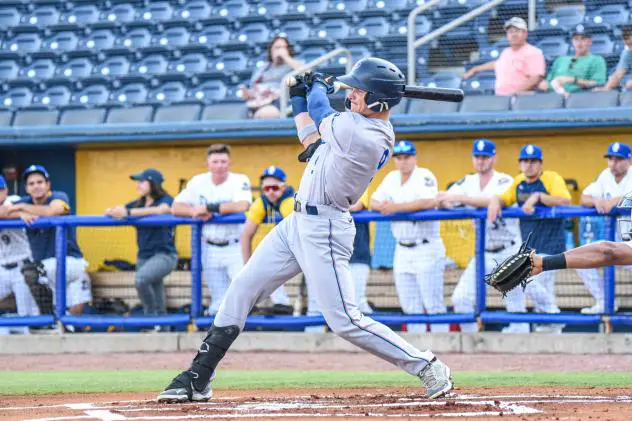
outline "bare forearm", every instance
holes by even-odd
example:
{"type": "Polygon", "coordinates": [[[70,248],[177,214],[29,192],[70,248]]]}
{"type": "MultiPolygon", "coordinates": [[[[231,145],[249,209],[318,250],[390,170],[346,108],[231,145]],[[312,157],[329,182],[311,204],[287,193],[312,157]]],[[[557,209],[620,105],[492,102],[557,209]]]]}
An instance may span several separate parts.
{"type": "Polygon", "coordinates": [[[543,77],[541,76],[530,76],[517,90],[517,92],[525,92],[529,91],[534,90],[537,85],[542,81],[543,77]]]}
{"type": "Polygon", "coordinates": [[[614,89],[618,87],[623,76],[625,76],[626,71],[624,70],[616,70],[611,76],[608,80],[605,86],[605,88],[610,89],[614,89]]]}
{"type": "Polygon", "coordinates": [[[239,201],[237,202],[229,202],[220,204],[219,210],[221,215],[227,214],[242,213],[247,211],[250,206],[250,203],[243,201],[239,201]]]}
{"type": "Polygon", "coordinates": [[[556,206],[563,206],[571,204],[569,199],[557,196],[553,196],[545,194],[540,194],[540,201],[543,205],[551,207],[556,206]]]}
{"type": "Polygon", "coordinates": [[[10,210],[14,214],[21,212],[37,216],[55,216],[64,215],[65,213],[63,209],[58,209],[52,206],[35,205],[25,204],[20,204],[18,208],[10,210]]]}
{"type": "Polygon", "coordinates": [[[401,203],[397,205],[398,209],[396,210],[399,212],[412,212],[424,210],[432,209],[436,208],[436,199],[421,199],[413,202],[401,203]]]}
{"type": "Polygon", "coordinates": [[[582,195],[580,198],[580,205],[586,207],[595,207],[595,200],[593,196],[587,195],[582,195]]]}
{"type": "Polygon", "coordinates": [[[170,214],[171,210],[169,206],[163,205],[156,207],[151,207],[133,208],[129,209],[129,215],[132,216],[139,217],[155,215],[161,215],[170,214]]]}
{"type": "Polygon", "coordinates": [[[189,204],[185,203],[181,203],[175,202],[172,207],[171,209],[171,213],[176,216],[185,217],[192,217],[193,215],[193,206],[189,204]]]}
{"type": "Polygon", "coordinates": [[[459,196],[460,198],[460,202],[466,205],[468,205],[477,208],[484,208],[488,207],[490,202],[490,198],[486,197],[479,197],[463,196],[459,196]]]}
{"type": "Polygon", "coordinates": [[[625,243],[619,243],[607,241],[601,241],[593,243],[565,252],[566,263],[568,268],[597,268],[614,265],[628,265],[632,264],[632,247],[625,243]]]}
{"type": "Polygon", "coordinates": [[[240,240],[242,255],[244,263],[248,262],[251,256],[252,252],[251,244],[251,240],[250,238],[246,238],[246,236],[242,235],[240,240]]]}
{"type": "Polygon", "coordinates": [[[480,65],[474,66],[471,70],[475,73],[477,73],[485,71],[491,71],[495,69],[495,60],[480,65]]]}

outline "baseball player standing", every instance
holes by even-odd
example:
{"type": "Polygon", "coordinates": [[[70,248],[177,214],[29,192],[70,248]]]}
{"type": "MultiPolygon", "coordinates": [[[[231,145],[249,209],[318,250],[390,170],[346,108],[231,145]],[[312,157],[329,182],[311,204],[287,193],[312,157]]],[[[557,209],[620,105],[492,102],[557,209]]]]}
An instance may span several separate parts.
{"type": "MultiPolygon", "coordinates": [[[[391,229],[396,242],[393,268],[396,287],[402,309],[405,314],[436,314],[445,313],[444,294],[445,248],[440,237],[440,221],[391,221],[391,229]]],[[[387,175],[372,196],[371,209],[387,215],[399,212],[412,212],[437,208],[436,198],[438,191],[437,179],[431,171],[417,166],[416,147],[411,141],[403,140],[394,145],[393,152],[396,169],[387,175]]],[[[446,324],[431,324],[431,332],[447,332],[450,327],[446,324]]],[[[426,332],[426,324],[408,324],[408,331],[426,332]]]]}
{"type": "MultiPolygon", "coordinates": [[[[608,161],[608,168],[604,169],[595,180],[584,189],[580,201],[580,206],[593,207],[601,214],[608,214],[621,200],[627,193],[632,192],[632,173],[629,169],[632,156],[632,149],[625,143],[616,142],[609,145],[605,157],[608,161]]],[[[595,305],[581,309],[582,314],[599,314],[604,312],[604,281],[595,268],[577,270],[595,301],[595,305]]]]}
{"type": "MultiPolygon", "coordinates": [[[[365,314],[370,314],[374,311],[369,304],[366,295],[366,290],[370,272],[371,257],[370,250],[370,236],[369,223],[365,222],[358,222],[354,221],[356,232],[353,247],[353,253],[350,259],[349,266],[351,274],[355,287],[355,295],[359,310],[365,314]]],[[[360,200],[350,207],[350,213],[359,212],[369,208],[369,200],[368,191],[365,191],[360,200]]]]}
{"type": "MultiPolygon", "coordinates": [[[[58,216],[71,214],[70,201],[67,194],[61,191],[53,191],[51,187],[50,175],[42,165],[31,165],[25,170],[23,177],[28,195],[21,198],[19,202],[9,208],[12,215],[23,214],[30,215],[32,220],[42,216],[58,216]]],[[[67,255],[66,259],[67,305],[71,314],[76,315],[83,313],[84,305],[92,300],[90,279],[86,271],[88,264],[85,260],[77,242],[75,227],[67,227],[67,255]]],[[[56,269],[57,261],[55,253],[55,228],[27,228],[27,234],[35,263],[41,262],[45,269],[46,275],[50,282],[50,287],[54,290],[56,283],[56,269]]]]}
{"type": "MultiPolygon", "coordinates": [[[[494,169],[496,161],[496,144],[488,139],[478,139],[473,142],[472,157],[473,165],[476,172],[468,175],[452,185],[447,192],[441,192],[437,197],[440,206],[448,209],[459,205],[463,205],[475,208],[487,208],[491,197],[502,194],[511,186],[513,178],[507,174],[499,172],[494,169]]],[[[497,222],[486,224],[485,267],[490,268],[516,252],[521,244],[521,239],[518,219],[505,220],[499,217],[497,222]]],[[[474,313],[476,297],[476,259],[472,258],[460,278],[451,297],[455,313],[474,313]]],[[[523,294],[514,289],[505,298],[505,304],[508,312],[526,312],[526,308],[523,294]]],[[[529,333],[529,323],[512,323],[502,332],[517,333],[529,333]]],[[[461,323],[461,332],[478,332],[478,323],[461,323]]]]}
{"type": "MultiPolygon", "coordinates": [[[[189,181],[185,189],[175,197],[171,212],[177,216],[190,217],[208,221],[216,215],[222,215],[246,212],[252,202],[251,185],[247,175],[230,172],[230,146],[222,144],[214,144],[207,149],[207,166],[209,171],[195,176],[189,181]]],[[[211,298],[208,314],[215,315],[231,281],[243,267],[243,259],[239,242],[243,224],[206,224],[202,232],[203,242],[202,255],[203,275],[207,282],[211,298]]]]}
{"type": "Polygon", "coordinates": [[[357,62],[350,73],[338,79],[353,87],[345,103],[350,111],[338,113],[331,107],[326,93],[334,91],[329,79],[317,73],[306,75],[290,92],[299,141],[313,152],[305,169],[296,198],[295,212],[284,218],[262,242],[244,268],[232,282],[210,329],[189,369],[179,374],[158,397],[159,402],[207,401],[212,395],[210,384],[218,364],[245,325],[247,315],[259,298],[268,294],[301,271],[316,285],[317,301],[329,327],[343,338],[421,379],[430,398],[442,396],[452,389],[449,368],[428,351],[420,351],[388,328],[360,312],[354,299],[354,287],[349,268],[355,232],[349,208],[358,201],[374,175],[389,160],[394,140],[393,127],[389,121],[390,109],[402,100],[406,79],[399,69],[388,61],[376,58],[366,58],[357,62]]]}

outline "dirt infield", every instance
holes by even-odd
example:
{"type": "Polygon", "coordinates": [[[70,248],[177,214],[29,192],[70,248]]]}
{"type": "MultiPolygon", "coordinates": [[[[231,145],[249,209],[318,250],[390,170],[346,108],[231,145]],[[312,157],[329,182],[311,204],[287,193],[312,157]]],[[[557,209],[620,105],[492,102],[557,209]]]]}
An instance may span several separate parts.
{"type": "Polygon", "coordinates": [[[632,407],[631,389],[542,387],[521,389],[517,395],[515,388],[458,388],[450,398],[432,402],[419,396],[420,390],[390,388],[343,392],[324,389],[307,389],[264,391],[219,391],[209,403],[159,405],[151,400],[154,394],[84,394],[31,397],[15,397],[2,399],[0,405],[0,420],[58,421],[69,420],[164,420],[227,419],[250,420],[260,419],[273,420],[305,420],[411,419],[437,417],[442,419],[479,420],[501,419],[526,421],[557,420],[605,420],[618,421],[629,420],[632,407]]]}

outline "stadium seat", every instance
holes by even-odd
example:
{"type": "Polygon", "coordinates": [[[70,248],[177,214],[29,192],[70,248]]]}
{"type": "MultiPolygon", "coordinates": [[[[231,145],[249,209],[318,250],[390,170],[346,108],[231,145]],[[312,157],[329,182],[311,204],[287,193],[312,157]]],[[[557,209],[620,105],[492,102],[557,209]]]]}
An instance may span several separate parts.
{"type": "Polygon", "coordinates": [[[35,126],[51,126],[56,125],[59,115],[59,110],[50,110],[43,109],[39,110],[17,110],[12,125],[16,127],[35,126]]]}
{"type": "Polygon", "coordinates": [[[508,42],[506,38],[502,38],[502,39],[496,42],[490,47],[482,48],[480,52],[480,60],[485,62],[498,59],[503,50],[509,46],[508,42]]]}
{"type": "Polygon", "coordinates": [[[338,14],[345,14],[352,15],[356,13],[364,11],[367,7],[368,1],[366,0],[334,0],[328,4],[327,12],[338,14]]]}
{"type": "Polygon", "coordinates": [[[254,6],[254,13],[260,16],[267,16],[280,17],[286,14],[289,8],[288,3],[284,0],[264,0],[254,6]]]}
{"type": "Polygon", "coordinates": [[[421,100],[411,100],[408,109],[408,114],[426,114],[445,113],[449,113],[458,112],[459,103],[437,101],[421,100]]]}
{"type": "Polygon", "coordinates": [[[109,22],[122,24],[127,23],[134,21],[136,11],[132,4],[128,3],[123,3],[121,4],[115,4],[108,10],[103,11],[100,15],[100,20],[109,22]]]}
{"type": "Polygon", "coordinates": [[[3,50],[7,50],[13,52],[24,54],[38,52],[40,48],[42,41],[40,37],[37,33],[19,33],[13,37],[4,41],[3,50]]]}
{"type": "Polygon", "coordinates": [[[187,122],[199,120],[201,109],[201,105],[197,104],[179,104],[175,105],[162,106],[158,107],[154,116],[154,122],[160,123],[175,122],[187,122]]]}
{"type": "Polygon", "coordinates": [[[296,18],[304,19],[311,16],[318,14],[324,13],[328,8],[329,4],[329,0],[295,0],[288,3],[288,16],[293,19],[296,18]]]}
{"type": "Polygon", "coordinates": [[[142,9],[137,12],[136,19],[139,20],[155,22],[160,22],[169,21],[172,17],[174,12],[171,6],[168,1],[151,1],[146,7],[142,9]]]}
{"type": "Polygon", "coordinates": [[[114,34],[111,30],[107,29],[96,29],[90,33],[90,34],[79,40],[77,49],[85,49],[97,51],[101,51],[109,49],[113,47],[115,42],[116,38],[114,34]]]}
{"type": "Polygon", "coordinates": [[[442,71],[432,75],[426,86],[431,87],[453,88],[454,89],[459,88],[461,84],[461,78],[455,74],[449,71],[442,71]]]}
{"type": "Polygon", "coordinates": [[[163,84],[151,92],[148,96],[150,101],[157,101],[161,103],[168,103],[177,102],[181,101],[185,99],[186,89],[183,83],[174,81],[170,81],[163,84]]]}
{"type": "Polygon", "coordinates": [[[40,48],[43,51],[64,52],[73,51],[77,49],[79,39],[75,33],[68,31],[63,31],[55,34],[51,37],[43,40],[42,44],[40,48]]]}
{"type": "Polygon", "coordinates": [[[546,93],[527,95],[529,94],[520,95],[516,95],[513,101],[512,110],[516,111],[535,110],[542,110],[564,108],[564,96],[553,92],[551,93],[546,93]]]}
{"type": "Polygon", "coordinates": [[[21,18],[21,16],[17,9],[13,7],[4,7],[0,9],[0,28],[10,28],[19,25],[21,18]]]}
{"type": "Polygon", "coordinates": [[[197,73],[202,73],[206,71],[208,64],[208,62],[204,54],[200,53],[192,53],[183,56],[179,59],[169,63],[167,69],[170,72],[183,73],[191,75],[197,73]]]}
{"type": "MultiPolygon", "coordinates": [[[[431,21],[427,17],[423,15],[418,15],[416,18],[416,23],[415,27],[416,31],[416,36],[420,37],[428,33],[432,30],[433,26],[431,21]]],[[[408,30],[408,22],[406,18],[390,25],[390,35],[393,36],[406,37],[408,30]]]]}
{"type": "Polygon", "coordinates": [[[541,49],[546,59],[550,61],[555,59],[556,57],[568,54],[570,46],[569,45],[565,38],[559,37],[546,37],[537,43],[536,46],[541,49]]]}
{"type": "Polygon", "coordinates": [[[168,62],[166,58],[162,55],[158,54],[152,54],[135,63],[130,66],[129,74],[148,75],[159,75],[163,74],[167,70],[168,62]]]}
{"type": "Polygon", "coordinates": [[[236,38],[238,42],[242,43],[267,45],[270,41],[272,37],[270,30],[267,25],[263,23],[258,22],[256,23],[251,23],[243,26],[236,34],[236,38]]]}
{"type": "Polygon", "coordinates": [[[244,53],[240,51],[230,51],[222,54],[215,62],[210,65],[210,70],[219,72],[232,73],[236,73],[243,72],[247,70],[248,59],[244,53]]]}
{"type": "Polygon", "coordinates": [[[55,71],[56,77],[63,77],[76,79],[77,78],[84,78],[88,77],[92,74],[93,64],[88,58],[83,57],[79,58],[72,59],[62,64],[58,65],[55,71]]]}
{"type": "Polygon", "coordinates": [[[310,47],[303,49],[297,57],[300,60],[305,63],[308,63],[328,53],[327,48],[315,46],[317,47],[310,47]]]}
{"type": "Polygon", "coordinates": [[[103,123],[106,115],[106,109],[102,108],[92,108],[88,109],[67,109],[63,110],[59,120],[59,125],[90,125],[103,123]]]}
{"type": "Polygon", "coordinates": [[[606,5],[595,11],[588,13],[585,20],[588,25],[599,25],[606,24],[612,27],[623,25],[629,23],[630,15],[630,11],[625,6],[618,4],[613,4],[611,5],[606,5]]]}
{"type": "Polygon", "coordinates": [[[632,107],[632,91],[626,91],[621,94],[620,102],[620,106],[623,107],[632,107]]]}
{"type": "Polygon", "coordinates": [[[55,73],[55,65],[52,59],[43,58],[35,60],[29,65],[22,67],[19,72],[19,78],[34,79],[39,80],[52,78],[55,73]]]}
{"type": "Polygon", "coordinates": [[[286,37],[294,42],[301,42],[307,40],[310,36],[310,28],[305,22],[301,21],[291,21],[281,26],[279,33],[286,36],[286,37]]]}
{"type": "Polygon", "coordinates": [[[233,103],[224,103],[207,105],[204,109],[200,120],[222,120],[245,119],[248,117],[248,109],[244,102],[235,102],[233,103]]]}
{"type": "Polygon", "coordinates": [[[245,0],[230,0],[222,3],[219,7],[213,8],[212,15],[224,18],[232,19],[236,19],[241,18],[248,16],[250,8],[248,4],[245,0]]]}
{"type": "Polygon", "coordinates": [[[195,21],[204,20],[210,17],[212,10],[211,6],[209,4],[206,0],[193,0],[185,3],[174,15],[177,16],[185,20],[190,21],[195,21]]]}
{"type": "Polygon", "coordinates": [[[494,71],[485,71],[478,74],[467,80],[463,80],[461,87],[466,94],[493,94],[495,91],[495,87],[496,77],[494,71]]]}
{"type": "Polygon", "coordinates": [[[593,36],[592,45],[589,51],[593,54],[600,55],[609,55],[614,53],[615,44],[612,40],[608,34],[595,34],[593,36]]]}
{"type": "Polygon", "coordinates": [[[13,114],[10,110],[4,109],[0,109],[0,127],[7,127],[11,125],[11,121],[13,116],[13,114]]]}
{"type": "Polygon", "coordinates": [[[220,80],[208,80],[199,85],[194,88],[189,89],[185,98],[201,101],[207,103],[221,101],[227,97],[228,90],[225,84],[220,80]]]}
{"type": "Polygon", "coordinates": [[[618,104],[618,97],[619,93],[616,91],[608,91],[606,92],[579,92],[571,94],[566,101],[566,108],[603,108],[616,107],[618,104]]]}
{"type": "Polygon", "coordinates": [[[15,60],[0,60],[0,80],[4,81],[14,79],[18,77],[18,72],[20,68],[18,64],[15,60]]]}
{"type": "Polygon", "coordinates": [[[29,88],[25,87],[15,87],[8,90],[5,94],[1,96],[2,101],[2,105],[6,107],[16,108],[25,107],[31,105],[33,96],[32,92],[29,88]]]}
{"type": "Polygon", "coordinates": [[[152,45],[167,47],[179,47],[184,46],[188,44],[190,39],[190,33],[186,28],[182,27],[171,27],[166,29],[159,34],[153,35],[151,42],[152,45]]]}
{"type": "Polygon", "coordinates": [[[364,13],[369,13],[373,12],[378,11],[389,13],[400,11],[407,11],[411,9],[411,4],[412,4],[410,0],[369,0],[365,9],[364,13]]]}
{"type": "Polygon", "coordinates": [[[580,8],[576,6],[566,6],[558,8],[552,13],[543,17],[541,20],[541,26],[543,29],[556,28],[570,29],[584,22],[584,16],[580,8]]]}
{"type": "Polygon", "coordinates": [[[100,13],[96,5],[90,4],[84,5],[78,5],[72,8],[67,12],[61,14],[59,21],[60,23],[73,24],[82,25],[80,26],[90,25],[98,22],[100,13]]]}
{"type": "Polygon", "coordinates": [[[93,69],[93,74],[108,77],[123,76],[128,74],[131,65],[128,59],[124,56],[112,56],[97,65],[93,69]]]}
{"type": "Polygon", "coordinates": [[[352,32],[352,37],[357,37],[361,39],[374,38],[378,38],[383,37],[388,35],[390,31],[390,25],[386,18],[382,17],[369,17],[364,20],[355,26],[352,32]]]}
{"type": "Polygon", "coordinates": [[[36,7],[29,13],[22,15],[21,19],[21,23],[27,25],[31,25],[41,27],[51,26],[56,24],[59,22],[60,14],[58,10],[53,6],[43,5],[45,6],[36,7]]]}
{"type": "Polygon", "coordinates": [[[82,105],[101,105],[107,103],[110,95],[109,91],[105,85],[91,85],[76,93],[72,95],[70,100],[71,104],[82,105]]]}
{"type": "Polygon", "coordinates": [[[508,111],[510,107],[510,101],[511,97],[507,96],[497,96],[479,95],[477,96],[466,96],[461,105],[460,112],[499,112],[508,111]]]}
{"type": "Polygon", "coordinates": [[[345,19],[333,19],[325,21],[315,30],[315,35],[318,39],[330,41],[343,40],[349,36],[351,29],[349,25],[345,19]]]}
{"type": "Polygon", "coordinates": [[[138,49],[150,46],[152,36],[147,28],[133,28],[122,37],[116,38],[115,43],[116,46],[123,46],[129,49],[138,49]]]}
{"type": "Polygon", "coordinates": [[[71,93],[68,87],[64,86],[54,86],[47,89],[40,94],[35,94],[32,101],[34,105],[51,106],[58,107],[66,105],[70,102],[71,93]]]}
{"type": "Polygon", "coordinates": [[[110,103],[124,105],[144,103],[148,97],[148,91],[146,87],[143,83],[131,83],[124,86],[115,91],[110,94],[110,103]]]}
{"type": "Polygon", "coordinates": [[[223,44],[229,41],[231,34],[229,30],[223,25],[212,25],[214,26],[205,27],[202,31],[191,36],[191,42],[196,44],[203,45],[207,45],[211,47],[214,47],[218,45],[223,44]]]}
{"type": "Polygon", "coordinates": [[[108,113],[106,123],[111,124],[140,123],[147,123],[151,122],[154,110],[152,106],[145,105],[127,108],[111,108],[108,113]]]}

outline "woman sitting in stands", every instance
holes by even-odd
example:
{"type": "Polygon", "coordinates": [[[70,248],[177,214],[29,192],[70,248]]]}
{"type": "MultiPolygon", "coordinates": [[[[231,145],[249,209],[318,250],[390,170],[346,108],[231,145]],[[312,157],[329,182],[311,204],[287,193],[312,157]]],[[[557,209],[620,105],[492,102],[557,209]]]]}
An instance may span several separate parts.
{"type": "MultiPolygon", "coordinates": [[[[177,262],[177,257],[174,239],[174,226],[156,225],[158,226],[137,226],[137,242],[138,248],[135,283],[145,315],[152,316],[167,314],[164,278],[175,269],[177,262]]],[[[137,188],[141,197],[126,204],[107,209],[104,215],[118,219],[124,219],[130,217],[140,217],[152,215],[168,215],[174,198],[166,192],[162,186],[164,179],[163,175],[156,169],[147,169],[129,177],[138,182],[137,188]]],[[[160,330],[157,326],[156,330],[160,330]]]]}
{"type": "Polygon", "coordinates": [[[294,58],[294,49],[285,36],[278,35],[273,39],[268,48],[268,62],[253,73],[248,87],[244,85],[240,86],[241,97],[245,100],[249,110],[250,118],[261,119],[280,118],[280,85],[283,77],[292,71],[300,68],[304,64],[294,58]]]}

